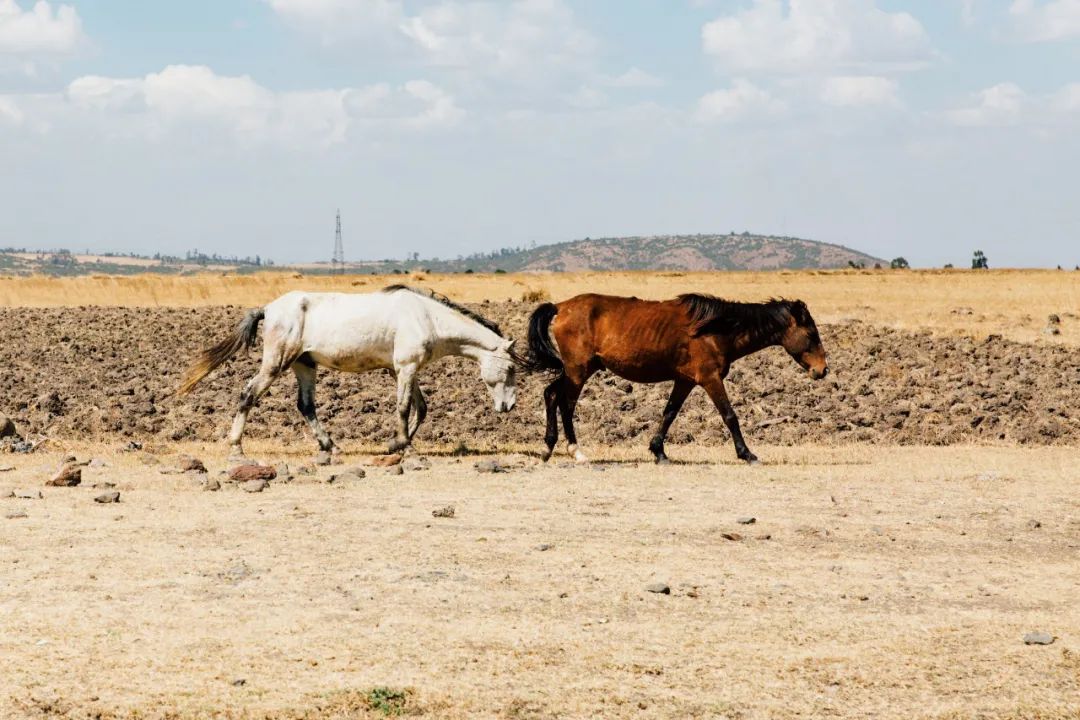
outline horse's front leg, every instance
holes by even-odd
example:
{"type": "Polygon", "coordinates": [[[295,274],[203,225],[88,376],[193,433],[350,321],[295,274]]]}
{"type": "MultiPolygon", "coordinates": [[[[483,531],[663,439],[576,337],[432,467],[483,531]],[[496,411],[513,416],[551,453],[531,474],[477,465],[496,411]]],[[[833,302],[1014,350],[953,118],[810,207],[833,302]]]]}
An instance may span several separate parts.
{"type": "Polygon", "coordinates": [[[411,393],[412,407],[411,409],[416,422],[411,423],[408,432],[408,439],[410,442],[427,416],[427,404],[418,382],[414,379],[411,393]]]}
{"type": "Polygon", "coordinates": [[[411,413],[413,393],[413,385],[417,370],[416,365],[411,364],[400,366],[397,370],[397,426],[394,440],[389,445],[388,451],[393,454],[406,448],[410,442],[409,427],[409,417],[411,413]]]}
{"type": "Polygon", "coordinates": [[[738,457],[750,464],[755,464],[759,461],[757,457],[747,446],[742,435],[738,419],[733,409],[725,389],[723,379],[718,376],[702,384],[706,390],[725,422],[732,437],[738,457]]]}
{"type": "Polygon", "coordinates": [[[657,433],[650,442],[649,449],[654,455],[658,464],[665,464],[669,462],[664,449],[665,442],[668,431],[679,413],[686,399],[695,386],[691,381],[676,380],[665,408],[661,424],[657,433]]]}

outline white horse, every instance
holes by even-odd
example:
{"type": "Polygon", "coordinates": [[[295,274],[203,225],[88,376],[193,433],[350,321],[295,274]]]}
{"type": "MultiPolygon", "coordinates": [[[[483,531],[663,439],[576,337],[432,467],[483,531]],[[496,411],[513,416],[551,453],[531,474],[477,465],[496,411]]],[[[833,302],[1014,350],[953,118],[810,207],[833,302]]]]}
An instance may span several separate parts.
{"type": "Polygon", "coordinates": [[[378,369],[392,369],[397,381],[397,432],[388,449],[394,453],[407,447],[426,415],[427,405],[418,385],[417,372],[430,362],[449,355],[466,356],[479,362],[480,374],[493,399],[495,412],[509,412],[516,403],[514,341],[505,339],[496,324],[438,294],[396,284],[374,293],[362,294],[289,292],[262,308],[250,311],[228,338],[203,352],[185,374],[177,394],[188,394],[201,380],[240,350],[255,343],[259,322],[265,318],[263,354],[260,370],[244,387],[229,437],[233,457],[243,457],[242,438],[249,411],[279,375],[291,368],[298,380],[298,407],[325,453],[335,446],[317,419],[314,400],[317,365],[357,374],[378,369]],[[410,413],[415,413],[415,423],[410,422],[410,413]]]}

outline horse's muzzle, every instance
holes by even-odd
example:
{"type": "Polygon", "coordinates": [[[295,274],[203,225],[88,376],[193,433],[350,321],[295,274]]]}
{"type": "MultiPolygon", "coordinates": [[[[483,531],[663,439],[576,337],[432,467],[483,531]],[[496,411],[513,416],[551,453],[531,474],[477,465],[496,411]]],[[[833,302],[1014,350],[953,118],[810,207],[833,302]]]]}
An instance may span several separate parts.
{"type": "Polygon", "coordinates": [[[810,369],[810,375],[813,380],[820,380],[825,378],[829,374],[829,370],[828,366],[827,366],[820,370],[813,368],[810,369]]]}

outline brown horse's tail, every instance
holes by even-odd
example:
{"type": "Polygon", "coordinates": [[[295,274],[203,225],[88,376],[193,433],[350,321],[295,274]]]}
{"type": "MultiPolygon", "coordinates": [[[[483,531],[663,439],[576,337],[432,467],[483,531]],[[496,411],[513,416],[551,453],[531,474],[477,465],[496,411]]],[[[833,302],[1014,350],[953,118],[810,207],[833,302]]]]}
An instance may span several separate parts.
{"type": "Polygon", "coordinates": [[[265,315],[264,310],[261,308],[249,311],[230,336],[213,346],[204,350],[184,374],[177,395],[184,395],[188,393],[211,372],[225,362],[243,348],[253,346],[257,336],[258,325],[265,315]]]}
{"type": "Polygon", "coordinates": [[[533,370],[561,370],[565,367],[558,350],[552,340],[550,333],[550,326],[558,311],[557,307],[551,303],[544,303],[537,307],[530,317],[528,329],[528,343],[529,351],[527,363],[528,367],[533,370]]]}

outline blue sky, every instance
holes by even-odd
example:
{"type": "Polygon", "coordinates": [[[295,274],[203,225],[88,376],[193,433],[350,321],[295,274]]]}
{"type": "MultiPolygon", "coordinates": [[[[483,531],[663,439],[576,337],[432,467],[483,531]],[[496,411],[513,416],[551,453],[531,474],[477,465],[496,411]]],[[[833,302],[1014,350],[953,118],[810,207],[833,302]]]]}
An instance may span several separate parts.
{"type": "Polygon", "coordinates": [[[0,0],[0,245],[148,252],[258,254],[283,262],[326,259],[332,248],[334,210],[342,208],[347,258],[455,256],[481,250],[617,234],[750,231],[796,235],[846,244],[886,258],[904,254],[915,266],[966,265],[974,248],[984,249],[995,267],[1080,264],[1080,203],[1076,202],[1080,119],[1080,0],[439,0],[193,0],[188,2],[0,0]]]}

